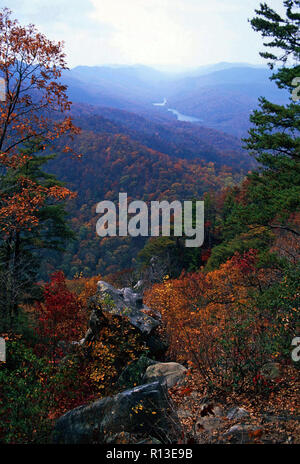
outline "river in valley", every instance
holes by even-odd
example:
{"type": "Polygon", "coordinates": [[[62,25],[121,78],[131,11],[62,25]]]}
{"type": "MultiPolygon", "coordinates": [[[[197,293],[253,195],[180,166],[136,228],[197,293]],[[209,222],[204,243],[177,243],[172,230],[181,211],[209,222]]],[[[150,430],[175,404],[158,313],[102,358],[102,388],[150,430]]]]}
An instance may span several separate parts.
{"type": "MultiPolygon", "coordinates": [[[[175,109],[169,108],[166,110],[172,113],[176,116],[178,121],[185,122],[190,122],[192,123],[200,122],[204,121],[200,119],[193,116],[189,116],[179,112],[175,109]]],[[[153,106],[160,107],[166,107],[167,105],[167,100],[168,99],[164,98],[163,102],[159,103],[153,103],[153,106]]]]}

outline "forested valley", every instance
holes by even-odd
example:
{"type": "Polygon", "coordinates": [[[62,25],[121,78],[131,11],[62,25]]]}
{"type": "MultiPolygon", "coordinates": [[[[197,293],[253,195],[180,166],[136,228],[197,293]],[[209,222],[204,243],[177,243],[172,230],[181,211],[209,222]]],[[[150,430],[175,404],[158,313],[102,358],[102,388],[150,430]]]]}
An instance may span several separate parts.
{"type": "Polygon", "coordinates": [[[33,25],[23,26],[6,7],[0,11],[0,76],[1,80],[0,125],[0,444],[47,444],[51,443],[120,444],[299,443],[299,412],[300,194],[300,83],[299,0],[285,0],[283,16],[264,3],[254,13],[249,26],[267,41],[261,53],[267,64],[261,68],[224,64],[187,76],[171,77],[146,68],[77,67],[69,71],[62,43],[51,41],[33,25]],[[122,191],[132,201],[204,202],[204,240],[201,247],[185,247],[186,235],[177,236],[172,225],[169,236],[97,236],[97,203],[107,200],[117,204],[122,191]],[[194,122],[178,119],[159,102],[166,96],[171,106],[195,118],[194,122]]]}

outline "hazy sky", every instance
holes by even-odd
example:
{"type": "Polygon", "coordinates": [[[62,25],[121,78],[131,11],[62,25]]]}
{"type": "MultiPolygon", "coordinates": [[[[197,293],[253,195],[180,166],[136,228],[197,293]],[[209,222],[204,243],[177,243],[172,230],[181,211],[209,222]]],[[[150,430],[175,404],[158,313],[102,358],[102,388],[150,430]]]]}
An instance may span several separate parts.
{"type": "MultiPolygon", "coordinates": [[[[191,67],[223,61],[238,62],[263,63],[258,54],[262,47],[262,38],[251,29],[248,19],[253,17],[255,8],[259,7],[260,0],[1,0],[1,5],[8,6],[21,23],[34,23],[51,39],[64,40],[68,63],[71,68],[77,65],[125,64],[168,65],[191,67]]],[[[283,0],[266,0],[269,6],[278,11],[282,11],[283,0]]]]}

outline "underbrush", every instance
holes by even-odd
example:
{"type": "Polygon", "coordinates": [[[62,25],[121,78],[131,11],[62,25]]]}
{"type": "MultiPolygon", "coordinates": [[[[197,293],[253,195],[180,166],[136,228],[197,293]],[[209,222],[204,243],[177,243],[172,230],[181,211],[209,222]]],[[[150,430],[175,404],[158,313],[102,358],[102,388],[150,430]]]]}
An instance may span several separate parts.
{"type": "Polygon", "coordinates": [[[162,284],[155,285],[147,294],[147,305],[162,312],[165,335],[170,345],[169,352],[170,358],[179,362],[188,363],[196,368],[210,389],[219,388],[224,391],[231,391],[268,394],[279,387],[281,366],[291,364],[291,344],[300,329],[299,309],[300,298],[299,293],[299,269],[287,265],[282,271],[275,267],[260,267],[256,251],[251,250],[243,255],[237,254],[218,269],[207,273],[200,271],[196,273],[182,275],[179,279],[171,280],[166,279],[162,284]]]}

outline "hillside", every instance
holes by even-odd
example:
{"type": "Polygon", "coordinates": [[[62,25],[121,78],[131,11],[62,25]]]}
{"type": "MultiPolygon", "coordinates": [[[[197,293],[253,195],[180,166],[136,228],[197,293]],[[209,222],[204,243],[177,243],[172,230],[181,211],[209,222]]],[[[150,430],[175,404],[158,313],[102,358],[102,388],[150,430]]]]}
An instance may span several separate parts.
{"type": "Polygon", "coordinates": [[[246,67],[234,67],[229,69],[213,72],[202,76],[187,78],[179,82],[177,88],[169,98],[169,104],[183,113],[195,116],[201,119],[204,125],[241,137],[246,135],[247,131],[250,127],[249,116],[257,106],[258,97],[263,96],[280,104],[287,102],[287,94],[279,90],[276,85],[268,80],[271,74],[269,70],[265,69],[246,67]]]}
{"type": "Polygon", "coordinates": [[[90,275],[120,270],[131,266],[134,258],[145,243],[145,238],[117,238],[108,240],[97,237],[95,227],[97,217],[95,213],[96,204],[105,199],[117,201],[119,192],[127,192],[129,198],[147,201],[164,199],[171,200],[177,199],[187,200],[201,197],[203,193],[212,190],[219,190],[223,186],[228,186],[242,178],[238,170],[208,162],[197,160],[190,161],[169,156],[145,146],[123,134],[115,134],[113,125],[100,118],[95,120],[104,124],[107,131],[111,128],[111,133],[100,133],[84,130],[76,140],[76,147],[83,155],[82,160],[72,159],[63,155],[49,164],[49,170],[54,173],[72,190],[78,192],[78,197],[70,202],[69,212],[73,228],[78,234],[76,242],[69,244],[63,258],[44,268],[45,273],[58,266],[71,276],[79,272],[90,275]]]}
{"type": "Polygon", "coordinates": [[[85,130],[91,130],[97,134],[106,133],[117,134],[121,133],[157,151],[181,158],[190,159],[201,159],[207,162],[214,162],[218,165],[228,165],[235,169],[250,169],[255,164],[246,151],[242,149],[242,142],[237,138],[229,135],[197,124],[169,120],[155,121],[150,118],[131,112],[111,108],[80,104],[74,104],[72,110],[73,117],[77,125],[85,130]]]}

